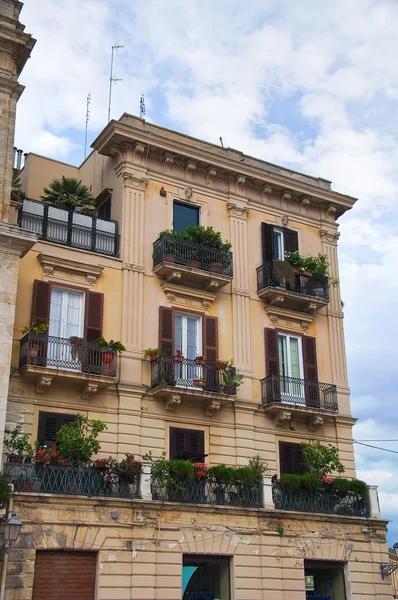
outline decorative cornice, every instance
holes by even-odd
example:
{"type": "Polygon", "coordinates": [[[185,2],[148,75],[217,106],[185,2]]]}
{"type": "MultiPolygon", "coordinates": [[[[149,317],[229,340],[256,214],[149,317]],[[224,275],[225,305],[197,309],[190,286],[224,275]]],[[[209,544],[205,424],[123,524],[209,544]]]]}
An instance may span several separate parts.
{"type": "Polygon", "coordinates": [[[9,224],[4,222],[0,222],[0,252],[2,252],[22,258],[32,247],[37,241],[37,234],[27,231],[15,225],[9,224]]]}
{"type": "Polygon", "coordinates": [[[121,267],[125,270],[135,271],[138,272],[145,273],[145,266],[141,265],[133,264],[134,263],[123,262],[123,267],[121,267]]]}
{"type": "Polygon", "coordinates": [[[212,292],[197,288],[193,288],[173,283],[174,280],[162,282],[161,286],[167,298],[167,300],[170,304],[179,306],[189,310],[189,308],[201,311],[208,312],[212,304],[216,298],[216,294],[212,292]]]}
{"type": "Polygon", "coordinates": [[[327,229],[325,229],[321,227],[319,230],[320,235],[322,239],[326,239],[324,240],[331,243],[337,243],[338,240],[340,236],[340,232],[336,231],[331,231],[327,229]]]}
{"type": "Polygon", "coordinates": [[[242,205],[241,206],[236,203],[232,202],[228,202],[227,204],[227,208],[230,215],[230,216],[243,219],[246,220],[248,216],[250,210],[248,206],[242,205]]]}
{"type": "Polygon", "coordinates": [[[165,173],[169,173],[171,169],[171,167],[174,161],[175,155],[170,153],[166,153],[164,160],[164,171],[165,173]]]}
{"type": "Polygon", "coordinates": [[[194,172],[195,172],[197,165],[198,164],[194,161],[188,161],[185,168],[185,177],[187,181],[192,181],[194,172]]]}
{"type": "Polygon", "coordinates": [[[43,272],[46,277],[56,277],[58,272],[68,272],[83,276],[85,276],[87,284],[91,286],[94,285],[98,277],[102,274],[104,267],[102,267],[95,265],[86,264],[68,259],[40,253],[37,257],[43,268],[43,272]]]}
{"type": "Polygon", "coordinates": [[[214,178],[217,176],[217,171],[214,169],[210,167],[207,169],[206,180],[207,185],[212,186],[214,178]]]}
{"type": "Polygon", "coordinates": [[[267,304],[265,310],[273,327],[276,328],[280,327],[285,329],[289,329],[307,334],[310,326],[314,318],[312,314],[289,310],[275,305],[267,304]]]}
{"type": "Polygon", "coordinates": [[[146,178],[141,177],[132,175],[126,172],[124,172],[122,176],[123,176],[125,186],[128,187],[137,188],[135,189],[145,190],[146,186],[147,185],[149,180],[146,178]]]}

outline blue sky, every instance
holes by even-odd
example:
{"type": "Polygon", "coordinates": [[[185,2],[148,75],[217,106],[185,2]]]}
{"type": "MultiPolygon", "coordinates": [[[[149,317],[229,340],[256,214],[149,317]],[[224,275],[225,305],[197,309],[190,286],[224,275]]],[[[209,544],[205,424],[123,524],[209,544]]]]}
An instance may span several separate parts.
{"type": "MultiPolygon", "coordinates": [[[[168,0],[147,0],[143,3],[132,3],[127,0],[26,0],[21,19],[38,41],[20,81],[27,86],[18,106],[16,144],[19,148],[77,164],[83,159],[86,97],[91,92],[90,143],[106,124],[110,52],[113,43],[126,46],[115,54],[114,76],[124,79],[113,88],[112,116],[117,119],[124,111],[138,114],[140,95],[145,93],[148,120],[216,143],[222,135],[224,144],[263,159],[332,180],[334,189],[360,198],[354,209],[341,218],[340,258],[342,295],[345,305],[345,328],[353,414],[360,419],[354,430],[355,439],[398,440],[396,341],[398,334],[396,314],[398,303],[398,205],[397,200],[398,140],[398,3],[394,0],[336,0],[330,4],[312,0],[251,0],[245,3],[237,0],[168,0]]],[[[389,543],[398,542],[398,482],[395,455],[357,445],[356,450],[358,476],[379,486],[383,516],[395,520],[389,527],[389,543]]],[[[398,452],[398,442],[374,442],[378,445],[398,452]]]]}

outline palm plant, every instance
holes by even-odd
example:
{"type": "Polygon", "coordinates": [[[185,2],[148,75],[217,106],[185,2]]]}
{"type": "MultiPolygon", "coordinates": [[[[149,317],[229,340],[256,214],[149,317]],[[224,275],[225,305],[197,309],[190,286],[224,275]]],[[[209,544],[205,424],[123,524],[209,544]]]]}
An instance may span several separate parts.
{"type": "Polygon", "coordinates": [[[83,185],[82,182],[74,178],[70,178],[62,176],[60,179],[55,179],[50,183],[48,187],[44,188],[41,198],[43,202],[51,204],[61,208],[66,208],[74,210],[78,208],[81,212],[90,213],[95,211],[94,199],[87,186],[83,185]]]}

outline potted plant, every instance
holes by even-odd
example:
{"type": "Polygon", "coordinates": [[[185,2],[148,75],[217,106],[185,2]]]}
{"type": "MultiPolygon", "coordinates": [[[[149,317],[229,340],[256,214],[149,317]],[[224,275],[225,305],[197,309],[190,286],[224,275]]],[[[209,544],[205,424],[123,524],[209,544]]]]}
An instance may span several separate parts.
{"type": "Polygon", "coordinates": [[[68,339],[71,345],[71,350],[72,360],[82,363],[84,362],[86,353],[86,342],[83,338],[76,336],[72,336],[68,339]]]}
{"type": "Polygon", "coordinates": [[[178,234],[171,230],[165,230],[159,233],[158,239],[162,239],[163,251],[163,255],[162,260],[166,262],[176,263],[175,244],[174,240],[178,238],[178,234]]]}
{"type": "Polygon", "coordinates": [[[236,388],[240,386],[244,376],[236,372],[234,365],[233,358],[227,364],[227,365],[223,370],[222,368],[220,372],[223,378],[222,384],[224,394],[232,395],[236,393],[236,388]]]}
{"type": "Polygon", "coordinates": [[[160,371],[158,377],[159,383],[162,384],[170,386],[174,386],[176,385],[176,381],[175,377],[173,373],[168,371],[160,371]]]}
{"type": "Polygon", "coordinates": [[[107,427],[105,423],[99,420],[89,420],[88,417],[78,413],[75,420],[62,425],[56,436],[57,444],[57,449],[60,455],[71,465],[84,466],[90,463],[93,454],[97,454],[100,449],[100,445],[97,438],[100,432],[104,431],[107,427]]]}
{"type": "Polygon", "coordinates": [[[198,463],[193,463],[195,477],[202,478],[206,477],[208,468],[209,468],[207,464],[202,462],[196,462],[198,463]]]}
{"type": "Polygon", "coordinates": [[[106,458],[97,458],[94,463],[94,467],[98,469],[104,469],[106,468],[108,459],[106,458]]]}
{"type": "Polygon", "coordinates": [[[95,343],[102,348],[102,362],[104,366],[103,371],[104,376],[110,376],[110,366],[115,357],[117,352],[121,353],[121,352],[126,350],[125,346],[119,341],[110,340],[106,341],[104,337],[101,337],[97,339],[96,338],[95,343]]]}
{"type": "Polygon", "coordinates": [[[6,430],[4,436],[4,444],[5,452],[7,453],[9,462],[29,462],[34,453],[34,450],[32,446],[28,441],[28,435],[22,433],[22,425],[16,425],[13,430],[6,430]]]}
{"type": "Polygon", "coordinates": [[[207,477],[211,484],[213,484],[216,503],[221,505],[225,503],[225,496],[226,490],[229,486],[233,484],[235,479],[235,469],[231,467],[228,467],[224,464],[220,464],[209,468],[207,472],[207,477]]]}
{"type": "MultiPolygon", "coordinates": [[[[21,327],[20,333],[25,336],[30,333],[37,335],[42,335],[46,333],[49,327],[48,323],[38,325],[35,321],[30,321],[21,327]]],[[[33,339],[29,339],[29,344],[28,348],[27,353],[28,358],[35,360],[38,358],[40,345],[38,340],[33,339]]]]}
{"type": "Polygon", "coordinates": [[[195,364],[198,365],[205,365],[206,362],[203,356],[199,355],[195,357],[195,364]]]}
{"type": "Polygon", "coordinates": [[[149,348],[145,350],[144,351],[144,358],[146,358],[150,361],[153,362],[157,360],[157,358],[161,356],[161,350],[157,348],[155,349],[149,348]]]}
{"type": "Polygon", "coordinates": [[[141,471],[142,462],[135,459],[133,454],[129,453],[126,453],[126,457],[120,462],[119,467],[120,473],[123,474],[128,475],[129,478],[135,479],[140,475],[141,471]]]}
{"type": "Polygon", "coordinates": [[[215,363],[215,367],[218,369],[224,369],[227,367],[228,363],[228,361],[226,360],[217,359],[215,363]]]}
{"type": "Polygon", "coordinates": [[[198,379],[193,379],[193,385],[198,387],[205,388],[206,386],[206,380],[203,378],[196,378],[198,379]]]}
{"type": "Polygon", "coordinates": [[[184,356],[182,354],[181,350],[178,350],[177,348],[176,353],[173,358],[175,362],[183,362],[184,360],[184,356]]]}

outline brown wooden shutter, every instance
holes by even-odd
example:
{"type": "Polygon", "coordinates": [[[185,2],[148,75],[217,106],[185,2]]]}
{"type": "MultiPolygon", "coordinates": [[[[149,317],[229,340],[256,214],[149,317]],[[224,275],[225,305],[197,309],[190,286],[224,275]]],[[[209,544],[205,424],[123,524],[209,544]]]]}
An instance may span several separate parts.
{"type": "Polygon", "coordinates": [[[284,238],[284,248],[285,252],[293,252],[298,251],[298,233],[295,231],[288,229],[284,228],[283,230],[284,238]]]}
{"type": "Polygon", "coordinates": [[[97,552],[71,551],[59,551],[37,550],[35,560],[35,569],[33,585],[32,600],[94,600],[96,593],[97,552]]]}
{"type": "Polygon", "coordinates": [[[269,328],[265,328],[264,332],[265,334],[265,340],[266,376],[273,375],[279,375],[279,361],[278,340],[278,336],[277,332],[273,329],[269,328]]]}
{"type": "Polygon", "coordinates": [[[217,317],[205,316],[203,320],[203,342],[204,356],[207,362],[211,364],[215,363],[218,357],[218,321],[217,317]]]}
{"type": "Polygon", "coordinates": [[[204,430],[199,430],[189,429],[170,427],[170,459],[181,458],[196,461],[200,461],[204,460],[204,430]]]}
{"type": "Polygon", "coordinates": [[[159,347],[163,355],[173,356],[174,352],[174,309],[169,308],[165,307],[159,307],[159,347]]]}
{"type": "Polygon", "coordinates": [[[279,448],[280,474],[286,473],[297,474],[302,474],[306,471],[304,462],[302,448],[301,444],[288,442],[279,441],[279,448]]]}
{"type": "Polygon", "coordinates": [[[305,380],[312,381],[317,381],[318,377],[317,365],[316,352],[316,341],[314,337],[306,336],[302,338],[303,346],[304,376],[305,380]]]}
{"type": "Polygon", "coordinates": [[[273,226],[269,224],[265,223],[261,223],[262,243],[262,252],[263,264],[271,261],[274,259],[273,236],[273,226]]]}
{"type": "Polygon", "coordinates": [[[31,321],[39,325],[44,324],[49,324],[50,316],[51,288],[51,284],[45,281],[35,280],[34,282],[31,321]]]}
{"type": "Polygon", "coordinates": [[[93,341],[102,336],[103,310],[104,295],[102,293],[92,292],[87,292],[86,297],[85,322],[85,337],[86,341],[93,341]]]}
{"type": "Polygon", "coordinates": [[[76,415],[72,414],[64,414],[39,411],[39,418],[37,439],[41,445],[48,445],[56,441],[56,435],[63,424],[76,420],[76,415]]]}

